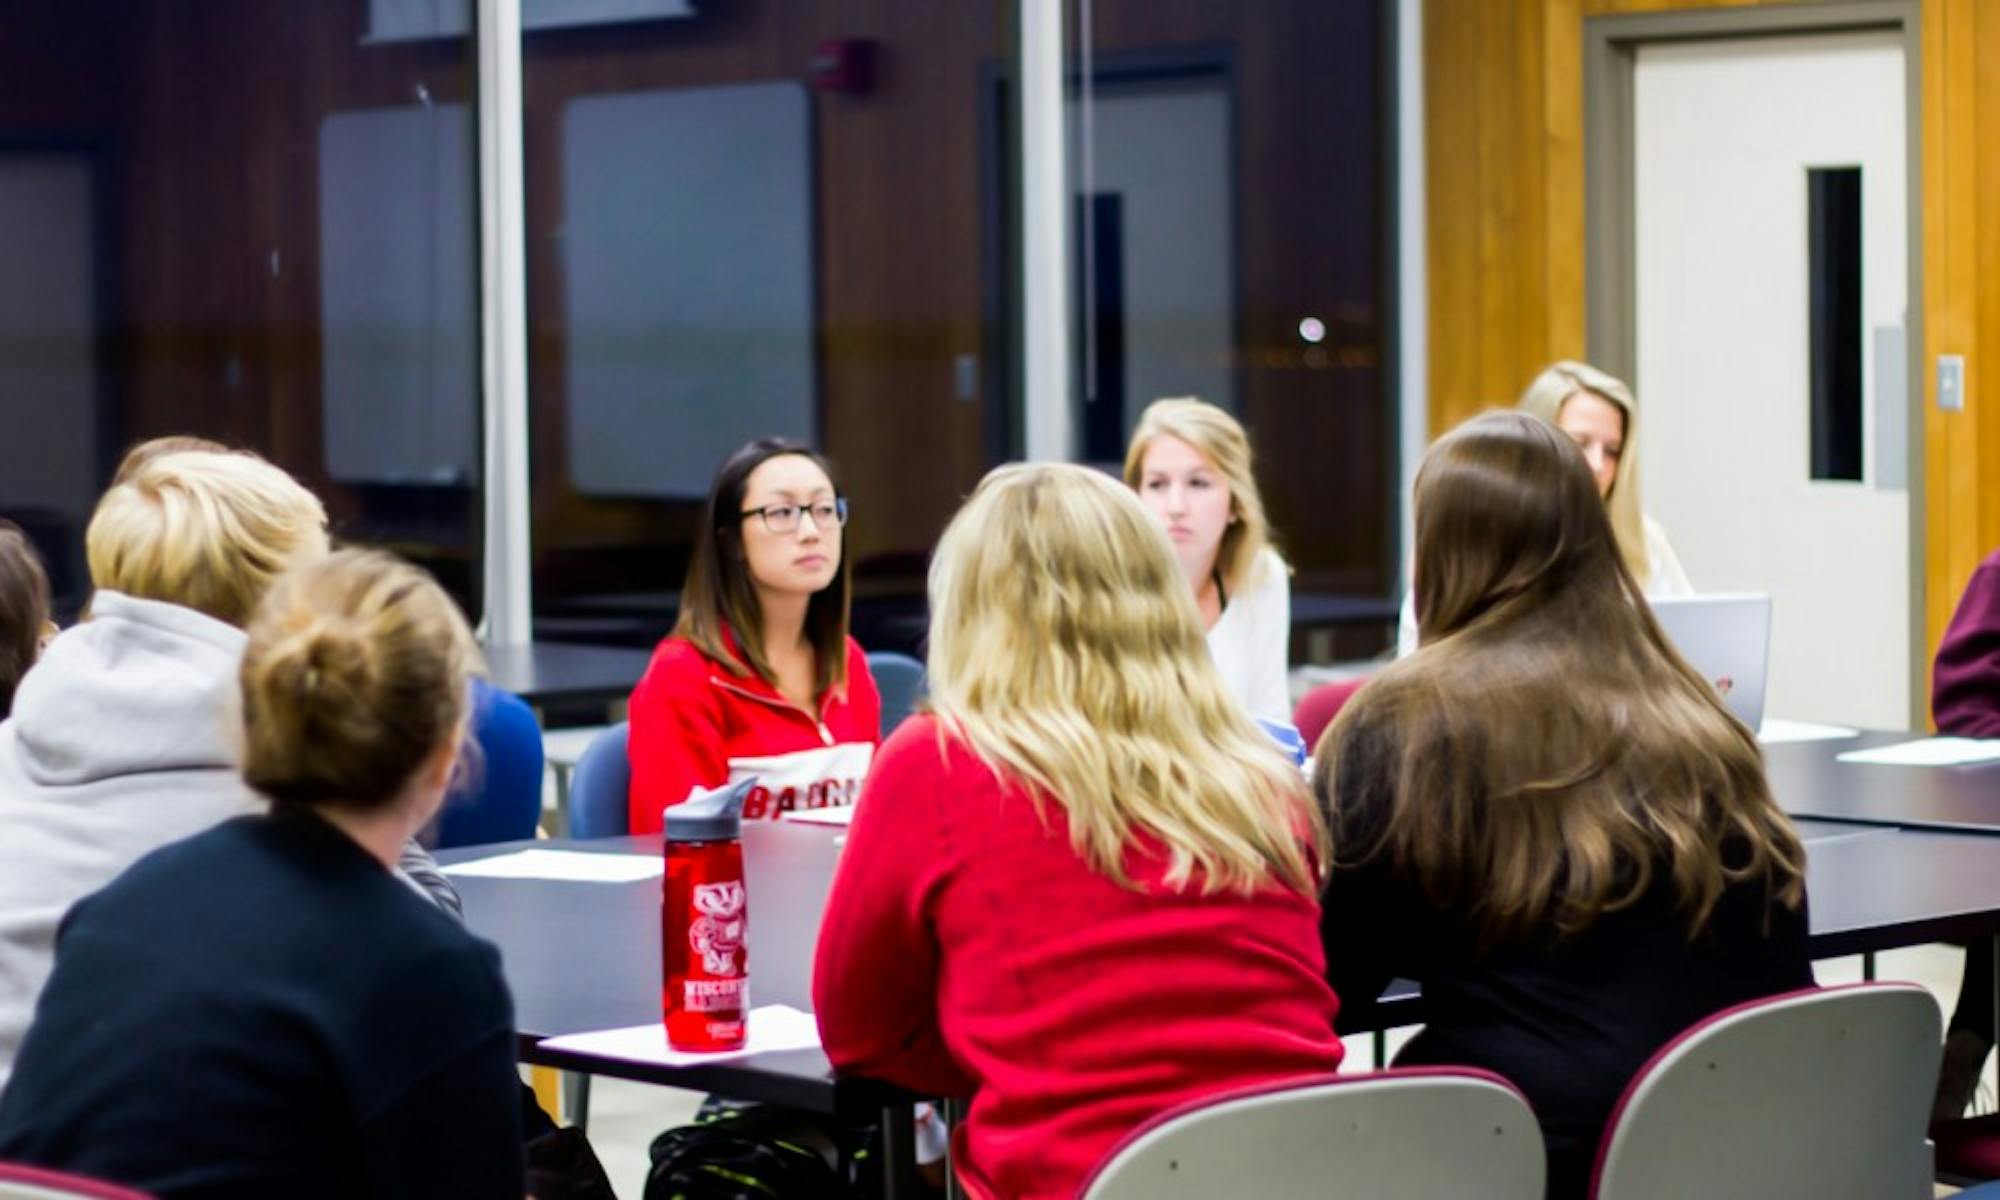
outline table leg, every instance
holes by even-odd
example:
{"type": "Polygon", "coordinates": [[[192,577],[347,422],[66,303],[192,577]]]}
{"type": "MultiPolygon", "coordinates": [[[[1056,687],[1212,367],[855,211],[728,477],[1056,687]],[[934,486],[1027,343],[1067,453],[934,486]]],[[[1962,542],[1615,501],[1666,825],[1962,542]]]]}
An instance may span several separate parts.
{"type": "MultiPolygon", "coordinates": [[[[1993,1040],[2000,1041],[2000,935],[1995,935],[1993,939],[1992,969],[1994,977],[1993,984],[1994,1023],[1987,1031],[1993,1040]]],[[[1985,1070],[1984,1060],[1982,1060],[1979,1076],[1983,1079],[1985,1070]]],[[[1996,1073],[2000,1072],[2000,1065],[1996,1065],[1996,1073]]],[[[2000,1074],[1995,1076],[2000,1079],[2000,1074]]]]}
{"type": "Polygon", "coordinates": [[[562,1118],[565,1123],[580,1129],[587,1128],[591,1075],[583,1072],[563,1072],[563,1109],[562,1118]]]}
{"type": "Polygon", "coordinates": [[[911,1103],[904,1102],[886,1106],[882,1111],[884,1200],[913,1200],[918,1196],[915,1152],[914,1109],[911,1103]]]}
{"type": "Polygon", "coordinates": [[[560,838],[567,837],[569,832],[569,798],[570,784],[573,767],[566,765],[558,765],[553,768],[556,807],[552,825],[554,837],[560,838]]]}
{"type": "MultiPolygon", "coordinates": [[[[948,1142],[946,1162],[946,1200],[966,1200],[965,1192],[956,1172],[948,1142]]],[[[966,1117],[966,1102],[958,1099],[951,1099],[944,1102],[944,1117],[948,1130],[955,1130],[966,1117]]]]}

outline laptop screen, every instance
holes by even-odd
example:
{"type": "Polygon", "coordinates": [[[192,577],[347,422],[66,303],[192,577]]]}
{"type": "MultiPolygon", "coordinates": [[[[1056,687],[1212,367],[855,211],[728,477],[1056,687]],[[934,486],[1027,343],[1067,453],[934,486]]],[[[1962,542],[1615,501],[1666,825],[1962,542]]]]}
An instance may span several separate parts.
{"type": "Polygon", "coordinates": [[[1767,679],[1771,602],[1768,594],[1718,594],[1652,599],[1651,606],[1668,639],[1697,672],[1716,685],[1727,707],[1755,733],[1762,724],[1767,679]]]}

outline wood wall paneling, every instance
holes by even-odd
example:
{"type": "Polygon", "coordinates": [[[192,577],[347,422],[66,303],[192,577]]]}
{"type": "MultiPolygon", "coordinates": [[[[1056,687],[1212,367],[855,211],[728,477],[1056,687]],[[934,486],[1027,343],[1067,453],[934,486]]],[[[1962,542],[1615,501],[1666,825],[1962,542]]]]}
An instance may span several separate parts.
{"type": "MultiPolygon", "coordinates": [[[[1760,0],[1556,0],[1490,4],[1476,0],[1428,0],[1424,6],[1431,420],[1434,435],[1491,404],[1505,404],[1546,361],[1585,353],[1581,21],[1592,16],[1751,5],[1760,0]]],[[[1984,151],[2000,133],[2000,73],[1979,67],[2000,59],[2000,6],[1981,0],[1912,0],[1919,31],[1924,406],[1926,627],[1933,650],[1976,563],[2000,546],[2000,419],[1986,418],[1981,386],[1986,355],[2000,356],[2000,234],[2000,157],[1984,151]],[[1948,352],[1966,356],[1966,411],[1943,413],[1935,405],[1934,357],[1948,352]]]]}
{"type": "Polygon", "coordinates": [[[1582,356],[1584,337],[1580,10],[1577,0],[1500,4],[1469,0],[1430,0],[1425,7],[1425,85],[1431,432],[1435,435],[1485,408],[1510,404],[1528,379],[1553,358],[1582,356]]]}

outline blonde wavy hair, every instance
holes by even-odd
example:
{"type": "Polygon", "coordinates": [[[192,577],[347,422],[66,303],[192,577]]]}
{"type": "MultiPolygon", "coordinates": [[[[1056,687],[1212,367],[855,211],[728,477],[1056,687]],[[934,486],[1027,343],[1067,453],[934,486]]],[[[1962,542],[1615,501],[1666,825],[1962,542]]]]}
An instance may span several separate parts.
{"type": "Polygon", "coordinates": [[[1163,435],[1175,438],[1193,447],[1212,463],[1228,485],[1233,520],[1224,533],[1217,552],[1216,566],[1229,593],[1236,594],[1251,583],[1261,552],[1272,542],[1267,516],[1254,475],[1252,449],[1241,424],[1225,410],[1195,397],[1155,399],[1143,412],[1131,438],[1123,470],[1124,481],[1134,492],[1141,488],[1144,456],[1152,442],[1163,435]]]}
{"type": "Polygon", "coordinates": [[[1299,773],[1235,702],[1213,665],[1190,590],[1162,529],[1133,493],[1096,471],[1063,463],[1002,466],[986,477],[943,534],[930,569],[929,697],[944,736],[957,737],[1003,778],[1024,784],[1037,805],[1051,799],[1066,812],[1072,847],[1094,870],[1128,887],[1123,858],[1138,834],[1155,837],[1169,853],[1168,886],[1251,891],[1274,877],[1301,892],[1315,892],[1326,847],[1324,826],[1299,773]]]}
{"type": "Polygon", "coordinates": [[[1651,564],[1646,550],[1639,473],[1636,403],[1633,391],[1621,380],[1586,363],[1564,359],[1543,370],[1522,393],[1515,407],[1555,424],[1564,404],[1578,392],[1587,392],[1615,406],[1623,416],[1623,432],[1616,474],[1605,504],[1621,557],[1643,586],[1652,576],[1651,564]]]}
{"type": "Polygon", "coordinates": [[[426,573],[384,552],[345,549],[289,574],[267,595],[250,623],[240,677],[245,725],[244,779],[278,804],[338,804],[357,809],[380,808],[396,799],[409,779],[439,746],[462,739],[469,709],[469,676],[479,669],[480,655],[460,610],[426,573]]]}
{"type": "Polygon", "coordinates": [[[189,607],[237,627],[244,625],[271,584],[290,567],[322,557],[328,550],[325,512],[319,500],[282,470],[252,454],[190,451],[166,454],[142,463],[101,497],[85,536],[88,564],[94,587],[189,607]]]}

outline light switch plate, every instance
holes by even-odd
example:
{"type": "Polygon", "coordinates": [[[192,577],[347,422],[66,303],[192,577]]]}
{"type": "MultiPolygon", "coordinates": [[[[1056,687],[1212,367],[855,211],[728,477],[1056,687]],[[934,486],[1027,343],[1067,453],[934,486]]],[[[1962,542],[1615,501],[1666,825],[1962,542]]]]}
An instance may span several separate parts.
{"type": "Polygon", "coordinates": [[[1937,359],[1936,369],[1937,373],[1936,392],[1938,409],[1948,411],[1963,411],[1965,404],[1964,375],[1964,357],[1960,355],[1940,355],[1937,359]]]}

